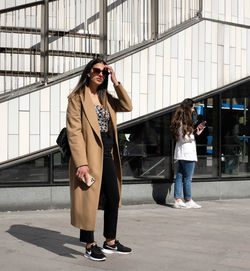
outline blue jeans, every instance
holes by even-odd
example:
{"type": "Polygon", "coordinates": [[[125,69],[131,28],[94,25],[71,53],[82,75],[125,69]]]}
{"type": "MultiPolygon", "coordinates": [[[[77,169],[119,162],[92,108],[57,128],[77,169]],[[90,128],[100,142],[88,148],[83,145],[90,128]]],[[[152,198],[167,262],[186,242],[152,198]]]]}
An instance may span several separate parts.
{"type": "Polygon", "coordinates": [[[182,198],[182,189],[183,191],[185,200],[189,200],[192,198],[191,191],[191,184],[195,166],[195,162],[194,161],[178,160],[178,166],[176,178],[174,188],[174,195],[175,199],[182,198]]]}

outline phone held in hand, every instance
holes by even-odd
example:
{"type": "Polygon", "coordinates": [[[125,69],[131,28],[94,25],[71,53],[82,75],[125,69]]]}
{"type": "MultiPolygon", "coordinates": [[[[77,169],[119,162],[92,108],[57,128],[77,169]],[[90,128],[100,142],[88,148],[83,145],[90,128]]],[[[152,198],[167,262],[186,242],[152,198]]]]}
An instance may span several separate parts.
{"type": "Polygon", "coordinates": [[[206,123],[208,122],[204,121],[202,122],[198,125],[199,130],[200,129],[204,129],[206,127],[206,123]]]}
{"type": "Polygon", "coordinates": [[[82,178],[83,182],[89,187],[95,182],[95,178],[89,174],[88,175],[88,183],[85,178],[85,177],[82,178]]]}

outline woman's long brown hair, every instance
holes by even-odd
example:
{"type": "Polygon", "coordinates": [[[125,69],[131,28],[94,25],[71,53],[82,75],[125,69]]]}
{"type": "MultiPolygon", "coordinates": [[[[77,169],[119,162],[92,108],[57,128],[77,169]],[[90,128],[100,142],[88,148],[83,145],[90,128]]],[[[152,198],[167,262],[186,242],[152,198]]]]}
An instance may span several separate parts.
{"type": "Polygon", "coordinates": [[[176,111],[171,122],[171,126],[170,126],[173,139],[176,141],[178,141],[180,135],[179,132],[180,127],[182,126],[182,130],[183,138],[184,139],[186,135],[190,136],[193,132],[194,130],[192,118],[192,110],[191,110],[195,102],[191,99],[187,98],[181,104],[176,111]]]}

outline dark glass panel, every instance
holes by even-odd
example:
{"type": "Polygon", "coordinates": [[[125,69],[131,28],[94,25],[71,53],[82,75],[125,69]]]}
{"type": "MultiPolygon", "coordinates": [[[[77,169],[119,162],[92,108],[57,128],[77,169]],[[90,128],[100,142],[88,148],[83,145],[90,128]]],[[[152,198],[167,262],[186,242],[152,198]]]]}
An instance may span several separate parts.
{"type": "Polygon", "coordinates": [[[9,168],[0,170],[0,183],[3,184],[7,184],[16,183],[20,184],[25,183],[48,183],[49,181],[49,156],[45,156],[40,158],[22,163],[9,168]]]}
{"type": "Polygon", "coordinates": [[[206,126],[204,130],[201,135],[197,136],[196,135],[197,154],[198,160],[195,167],[194,178],[198,178],[211,177],[212,175],[212,154],[213,150],[212,143],[212,123],[211,114],[207,113],[212,110],[213,104],[213,100],[211,99],[209,105],[206,100],[196,103],[195,107],[197,111],[198,117],[198,123],[201,123],[203,121],[207,121],[206,126]]]}
{"type": "Polygon", "coordinates": [[[246,85],[232,89],[222,94],[221,113],[222,122],[221,131],[221,153],[222,177],[246,177],[250,176],[250,167],[248,158],[250,153],[249,144],[250,133],[249,128],[249,124],[250,116],[248,108],[249,108],[250,91],[246,85]]]}
{"type": "Polygon", "coordinates": [[[171,143],[169,127],[170,127],[170,113],[163,116],[148,120],[129,128],[119,130],[119,141],[123,173],[124,179],[139,178],[148,179],[170,179],[171,173],[171,143]]]}
{"type": "Polygon", "coordinates": [[[68,161],[64,161],[60,152],[58,152],[53,154],[53,161],[54,169],[53,173],[54,178],[54,182],[62,182],[69,181],[69,172],[68,161]]]}

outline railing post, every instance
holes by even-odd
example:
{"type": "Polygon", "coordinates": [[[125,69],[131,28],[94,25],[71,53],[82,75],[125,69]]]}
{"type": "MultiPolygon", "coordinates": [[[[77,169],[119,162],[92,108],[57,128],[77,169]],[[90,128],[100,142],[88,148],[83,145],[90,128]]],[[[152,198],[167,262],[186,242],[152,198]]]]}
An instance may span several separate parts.
{"type": "Polygon", "coordinates": [[[48,43],[49,23],[49,0],[44,0],[44,4],[42,4],[41,9],[41,48],[40,46],[41,54],[41,62],[40,66],[41,72],[41,79],[46,83],[48,80],[48,67],[49,61],[48,48],[48,43]]]}
{"type": "Polygon", "coordinates": [[[107,0],[101,0],[99,1],[100,11],[100,17],[99,15],[100,21],[99,20],[100,25],[100,55],[102,55],[105,60],[107,57],[107,0]]]}
{"type": "Polygon", "coordinates": [[[201,19],[202,18],[203,4],[203,0],[199,0],[199,9],[197,13],[197,17],[201,19]]]}
{"type": "Polygon", "coordinates": [[[158,38],[158,0],[151,0],[151,37],[154,41],[155,40],[158,38]]]}

